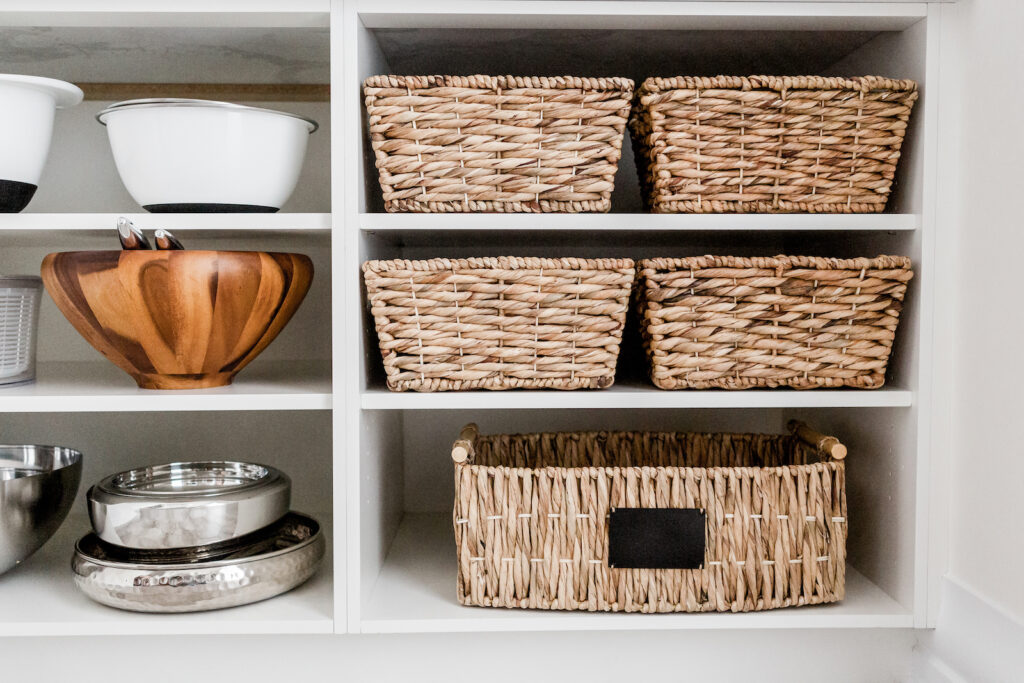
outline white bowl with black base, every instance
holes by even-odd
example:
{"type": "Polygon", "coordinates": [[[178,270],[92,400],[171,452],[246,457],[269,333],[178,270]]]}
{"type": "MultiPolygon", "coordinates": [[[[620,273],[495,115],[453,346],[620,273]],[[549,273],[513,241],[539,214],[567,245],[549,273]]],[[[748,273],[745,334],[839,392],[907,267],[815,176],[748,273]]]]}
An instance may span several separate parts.
{"type": "Polygon", "coordinates": [[[115,163],[125,187],[139,205],[151,212],[275,212],[287,201],[296,186],[305,157],[309,135],[317,129],[316,121],[284,112],[221,102],[187,99],[143,99],[117,103],[98,113],[97,120],[106,126],[115,163]]]}
{"type": "Polygon", "coordinates": [[[75,85],[54,79],[14,74],[0,74],[0,213],[18,213],[26,207],[36,192],[49,152],[56,109],[77,105],[83,99],[83,92],[75,85]]]}

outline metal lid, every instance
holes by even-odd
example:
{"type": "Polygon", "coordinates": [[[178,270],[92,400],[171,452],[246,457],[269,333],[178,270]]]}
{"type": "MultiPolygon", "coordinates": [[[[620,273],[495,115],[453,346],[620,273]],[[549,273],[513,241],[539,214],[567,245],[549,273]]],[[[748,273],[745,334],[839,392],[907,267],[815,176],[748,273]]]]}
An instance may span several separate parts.
{"type": "Polygon", "coordinates": [[[179,107],[216,108],[235,110],[245,110],[289,117],[301,120],[310,126],[310,135],[320,127],[316,121],[307,117],[287,112],[226,102],[196,99],[180,98],[146,98],[119,102],[111,105],[97,114],[95,119],[102,124],[106,125],[104,118],[112,112],[129,109],[146,108],[179,107]]]}
{"type": "Polygon", "coordinates": [[[289,511],[291,486],[286,474],[269,466],[235,461],[210,461],[206,462],[177,463],[133,469],[107,477],[87,491],[88,507],[94,530],[99,538],[114,545],[147,550],[160,550],[211,545],[233,540],[267,527],[283,517],[289,511]]]}
{"type": "Polygon", "coordinates": [[[109,476],[96,485],[90,493],[91,498],[115,498],[153,501],[159,499],[165,504],[171,500],[197,501],[207,498],[228,499],[247,497],[257,490],[289,480],[286,475],[274,468],[253,463],[229,461],[208,461],[204,462],[179,462],[130,470],[109,476]]]}
{"type": "Polygon", "coordinates": [[[82,90],[73,84],[56,79],[18,74],[0,74],[0,83],[6,83],[30,88],[50,94],[55,100],[57,108],[64,108],[74,106],[81,102],[84,95],[82,90]]]}
{"type": "Polygon", "coordinates": [[[25,275],[18,275],[4,276],[0,275],[0,288],[40,288],[42,285],[42,280],[39,276],[25,275]]]}

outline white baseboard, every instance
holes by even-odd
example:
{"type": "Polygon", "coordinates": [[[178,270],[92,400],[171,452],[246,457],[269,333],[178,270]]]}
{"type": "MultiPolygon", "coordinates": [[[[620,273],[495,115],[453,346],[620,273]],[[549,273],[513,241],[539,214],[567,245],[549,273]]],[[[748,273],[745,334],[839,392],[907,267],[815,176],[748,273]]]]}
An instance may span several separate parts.
{"type": "Polygon", "coordinates": [[[914,680],[923,683],[1009,683],[1020,680],[1024,669],[1024,623],[954,577],[948,576],[943,579],[941,608],[936,630],[920,634],[913,662],[914,680]]]}
{"type": "Polygon", "coordinates": [[[913,676],[912,683],[971,683],[955,671],[929,649],[920,647],[915,651],[912,663],[913,676]]]}

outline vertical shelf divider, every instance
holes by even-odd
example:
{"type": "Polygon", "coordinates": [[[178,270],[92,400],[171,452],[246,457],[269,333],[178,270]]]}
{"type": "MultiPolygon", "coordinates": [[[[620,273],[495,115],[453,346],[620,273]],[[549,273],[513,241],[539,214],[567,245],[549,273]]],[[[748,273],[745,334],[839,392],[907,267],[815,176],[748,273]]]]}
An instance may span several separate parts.
{"type": "Polygon", "coordinates": [[[348,80],[345,51],[349,41],[344,40],[344,3],[340,0],[330,0],[330,111],[333,134],[331,140],[331,193],[332,321],[332,380],[333,402],[332,424],[334,533],[334,629],[337,634],[349,632],[348,597],[349,559],[352,555],[352,536],[348,527],[348,500],[358,501],[357,485],[355,495],[349,489],[352,481],[347,472],[351,440],[349,434],[358,432],[359,424],[358,415],[350,416],[352,379],[347,352],[351,328],[348,317],[352,289],[347,255],[351,253],[349,235],[353,233],[346,210],[348,193],[346,160],[349,145],[349,120],[345,85],[348,80]]]}

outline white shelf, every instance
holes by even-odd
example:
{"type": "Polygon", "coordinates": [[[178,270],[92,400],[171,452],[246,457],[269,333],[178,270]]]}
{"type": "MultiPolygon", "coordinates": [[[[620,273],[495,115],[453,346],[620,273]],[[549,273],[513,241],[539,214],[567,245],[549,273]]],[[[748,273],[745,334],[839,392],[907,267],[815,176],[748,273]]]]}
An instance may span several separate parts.
{"type": "Polygon", "coordinates": [[[38,364],[36,382],[0,387],[0,412],[216,411],[221,410],[326,410],[332,408],[332,391],[329,363],[309,361],[257,361],[240,372],[231,386],[200,390],[158,391],[139,389],[128,375],[107,361],[87,362],[48,362],[38,364]]]}
{"type": "Polygon", "coordinates": [[[177,232],[185,232],[194,230],[235,232],[242,231],[267,232],[308,232],[329,231],[331,227],[331,214],[326,213],[90,213],[21,213],[17,214],[0,214],[0,231],[28,232],[35,231],[46,233],[61,231],[69,231],[113,235],[118,217],[127,217],[140,228],[147,230],[161,228],[177,232]]]}
{"type": "Polygon", "coordinates": [[[827,0],[823,3],[800,2],[576,2],[572,1],[546,2],[449,0],[427,3],[416,0],[354,0],[351,4],[366,28],[459,28],[472,29],[505,28],[561,29],[584,28],[645,29],[660,30],[679,28],[718,29],[762,29],[813,30],[840,27],[859,30],[902,30],[926,15],[925,3],[891,2],[847,2],[827,0]]]}
{"type": "Polygon", "coordinates": [[[620,382],[607,389],[566,391],[546,390],[475,391],[422,393],[412,392],[392,392],[383,387],[362,391],[361,407],[366,410],[402,409],[407,410],[427,409],[434,410],[457,409],[614,409],[787,408],[910,407],[913,403],[913,391],[886,387],[877,390],[829,389],[801,391],[786,389],[730,391],[724,390],[692,390],[664,391],[645,383],[620,382]]]}
{"type": "Polygon", "coordinates": [[[234,27],[324,27],[329,23],[330,0],[291,0],[285,3],[273,0],[149,0],[143,4],[132,0],[104,0],[100,3],[84,3],[79,0],[5,0],[0,14],[3,24],[14,26],[88,26],[160,27],[171,26],[234,27]]]}
{"type": "Polygon", "coordinates": [[[359,217],[360,228],[365,231],[496,230],[632,231],[637,230],[666,231],[913,231],[920,227],[920,215],[912,214],[649,214],[625,213],[587,214],[431,214],[404,213],[362,213],[359,217]]]}
{"type": "Polygon", "coordinates": [[[913,624],[913,615],[853,568],[847,570],[846,600],[836,604],[748,613],[665,614],[661,615],[554,612],[465,607],[456,601],[456,559],[450,514],[406,514],[369,599],[362,610],[361,631],[369,633],[602,630],[836,628],[910,628],[913,624]]]}
{"type": "Polygon", "coordinates": [[[334,628],[332,594],[332,536],[329,516],[321,514],[314,516],[321,522],[328,545],[323,563],[316,575],[303,585],[281,596],[248,606],[191,614],[143,614],[116,609],[93,602],[75,587],[69,565],[75,542],[90,530],[86,516],[72,514],[43,548],[23,564],[0,577],[0,636],[73,635],[175,635],[286,633],[332,633],[334,628]]]}

